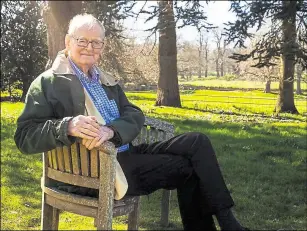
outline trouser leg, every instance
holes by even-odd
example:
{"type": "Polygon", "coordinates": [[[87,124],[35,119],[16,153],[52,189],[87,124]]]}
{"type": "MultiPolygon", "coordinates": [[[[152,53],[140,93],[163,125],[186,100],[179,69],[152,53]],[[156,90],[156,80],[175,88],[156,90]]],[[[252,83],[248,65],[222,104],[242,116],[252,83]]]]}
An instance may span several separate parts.
{"type": "Polygon", "coordinates": [[[128,183],[128,190],[127,195],[146,195],[151,193],[158,189],[164,188],[167,189],[173,189],[177,188],[179,206],[183,224],[185,230],[216,230],[212,216],[212,214],[207,212],[210,209],[204,197],[200,191],[199,180],[194,171],[190,160],[184,156],[171,154],[168,153],[162,154],[151,152],[152,150],[149,146],[145,144],[132,149],[130,153],[127,152],[118,154],[118,159],[126,176],[128,183]]]}
{"type": "Polygon", "coordinates": [[[212,231],[216,231],[215,223],[211,214],[206,212],[208,206],[201,195],[199,185],[199,179],[194,173],[186,182],[185,184],[177,188],[177,194],[179,207],[183,226],[185,230],[199,230],[212,231]]]}
{"type": "Polygon", "coordinates": [[[208,137],[201,133],[195,132],[191,132],[189,133],[181,134],[166,141],[153,143],[149,145],[145,144],[139,145],[137,148],[140,153],[147,153],[153,155],[160,153],[168,153],[176,156],[180,156],[184,157],[190,161],[192,167],[199,179],[202,196],[206,197],[207,207],[207,213],[215,214],[219,210],[232,207],[234,203],[224,181],[214,150],[208,137]]]}

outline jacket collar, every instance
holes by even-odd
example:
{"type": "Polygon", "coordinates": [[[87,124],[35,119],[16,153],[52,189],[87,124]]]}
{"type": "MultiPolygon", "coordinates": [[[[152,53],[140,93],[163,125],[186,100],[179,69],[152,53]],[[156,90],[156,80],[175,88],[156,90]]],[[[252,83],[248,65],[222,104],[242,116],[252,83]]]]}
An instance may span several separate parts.
{"type": "MultiPolygon", "coordinates": [[[[66,54],[65,55],[65,50],[61,50],[63,51],[58,52],[57,56],[54,61],[52,65],[51,69],[54,74],[63,74],[61,75],[70,74],[75,75],[75,73],[72,68],[70,64],[66,54]]],[[[118,85],[118,80],[108,73],[97,68],[97,70],[98,70],[101,83],[107,86],[115,86],[117,83],[118,85]]]]}

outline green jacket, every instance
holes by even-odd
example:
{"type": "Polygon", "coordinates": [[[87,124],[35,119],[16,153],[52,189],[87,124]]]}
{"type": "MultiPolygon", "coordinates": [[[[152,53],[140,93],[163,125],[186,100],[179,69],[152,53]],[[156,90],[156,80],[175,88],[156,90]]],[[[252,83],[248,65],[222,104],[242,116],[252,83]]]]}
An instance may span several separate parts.
{"type": "MultiPolygon", "coordinates": [[[[27,94],[25,101],[25,106],[20,116],[17,121],[17,128],[14,137],[15,142],[19,150],[23,153],[36,153],[51,150],[59,146],[67,145],[68,146],[75,142],[75,138],[67,134],[68,123],[71,118],[78,115],[84,115],[85,109],[85,99],[83,87],[79,80],[75,75],[69,63],[67,58],[63,52],[59,53],[51,68],[40,75],[32,82],[27,94]]],[[[144,123],[145,117],[141,110],[136,106],[130,103],[125,94],[114,78],[110,75],[100,70],[100,82],[110,100],[114,99],[119,109],[120,117],[111,122],[109,126],[115,131],[115,135],[111,140],[117,147],[130,142],[138,135],[144,123]]]]}

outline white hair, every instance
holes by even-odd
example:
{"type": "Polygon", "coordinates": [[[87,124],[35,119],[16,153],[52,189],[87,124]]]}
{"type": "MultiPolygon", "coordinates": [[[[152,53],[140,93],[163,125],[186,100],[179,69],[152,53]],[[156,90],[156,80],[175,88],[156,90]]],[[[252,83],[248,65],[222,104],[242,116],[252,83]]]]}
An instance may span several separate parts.
{"type": "Polygon", "coordinates": [[[105,36],[105,29],[103,23],[102,23],[92,15],[90,14],[78,14],[71,19],[69,25],[68,34],[71,35],[80,28],[85,26],[89,29],[93,28],[96,24],[97,25],[101,28],[102,32],[102,38],[106,37],[105,36]]]}

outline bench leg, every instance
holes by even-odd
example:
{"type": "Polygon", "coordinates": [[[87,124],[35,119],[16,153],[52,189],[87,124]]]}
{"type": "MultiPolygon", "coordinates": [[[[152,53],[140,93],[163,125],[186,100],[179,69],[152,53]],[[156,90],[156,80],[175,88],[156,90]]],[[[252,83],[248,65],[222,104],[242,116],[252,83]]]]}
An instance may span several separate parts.
{"type": "Polygon", "coordinates": [[[44,193],[43,193],[42,197],[42,202],[41,227],[42,230],[58,230],[59,220],[59,210],[45,203],[44,193]]]}
{"type": "Polygon", "coordinates": [[[139,211],[140,200],[138,199],[137,203],[134,204],[134,209],[128,216],[128,230],[138,230],[139,211]]]}
{"type": "Polygon", "coordinates": [[[170,201],[171,191],[169,190],[163,189],[162,195],[161,206],[161,218],[160,222],[163,227],[167,227],[169,224],[169,215],[170,201]]]}

